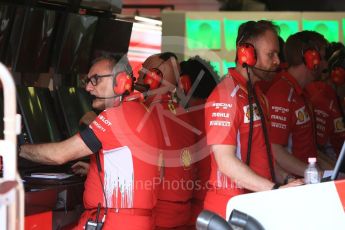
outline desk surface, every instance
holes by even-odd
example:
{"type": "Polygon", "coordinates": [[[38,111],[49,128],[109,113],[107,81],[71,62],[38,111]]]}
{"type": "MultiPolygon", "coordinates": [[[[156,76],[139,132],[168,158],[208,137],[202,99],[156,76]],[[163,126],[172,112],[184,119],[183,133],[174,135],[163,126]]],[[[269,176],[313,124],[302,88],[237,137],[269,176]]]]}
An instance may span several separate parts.
{"type": "Polygon", "coordinates": [[[227,209],[227,220],[233,208],[246,213],[259,221],[266,230],[275,229],[289,230],[291,229],[298,230],[311,229],[315,230],[318,229],[322,230],[327,229],[337,229],[341,230],[345,229],[345,180],[301,186],[290,188],[246,194],[234,197],[228,202],[227,209]]]}

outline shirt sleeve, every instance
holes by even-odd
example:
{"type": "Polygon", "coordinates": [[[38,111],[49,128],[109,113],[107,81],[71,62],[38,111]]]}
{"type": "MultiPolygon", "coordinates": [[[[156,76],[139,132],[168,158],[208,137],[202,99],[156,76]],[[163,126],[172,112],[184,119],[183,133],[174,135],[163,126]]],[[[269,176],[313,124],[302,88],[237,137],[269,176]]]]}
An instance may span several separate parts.
{"type": "Polygon", "coordinates": [[[99,114],[95,119],[89,126],[89,127],[93,132],[96,138],[101,142],[102,146],[103,149],[107,149],[121,146],[118,142],[117,135],[118,137],[118,132],[122,132],[119,126],[120,123],[124,123],[126,121],[120,120],[120,115],[116,114],[116,110],[115,112],[114,109],[108,109],[99,114]]]}
{"type": "Polygon", "coordinates": [[[79,133],[81,138],[88,147],[93,153],[97,153],[102,147],[102,145],[101,143],[96,136],[93,131],[93,130],[88,127],[86,127],[86,128],[80,131],[80,133],[79,133]]]}
{"type": "Polygon", "coordinates": [[[293,93],[293,89],[287,85],[288,89],[289,90],[283,89],[280,87],[271,87],[267,94],[268,104],[269,102],[270,126],[270,139],[272,143],[277,144],[283,145],[287,145],[288,143],[289,136],[292,122],[291,117],[291,113],[292,113],[290,104],[292,99],[293,93]]]}
{"type": "Polygon", "coordinates": [[[238,109],[236,101],[236,93],[234,87],[229,86],[229,84],[220,83],[217,87],[210,96],[205,106],[205,126],[207,138],[207,144],[210,145],[219,144],[236,145],[237,139],[237,132],[239,125],[239,114],[236,110],[238,109]]]}

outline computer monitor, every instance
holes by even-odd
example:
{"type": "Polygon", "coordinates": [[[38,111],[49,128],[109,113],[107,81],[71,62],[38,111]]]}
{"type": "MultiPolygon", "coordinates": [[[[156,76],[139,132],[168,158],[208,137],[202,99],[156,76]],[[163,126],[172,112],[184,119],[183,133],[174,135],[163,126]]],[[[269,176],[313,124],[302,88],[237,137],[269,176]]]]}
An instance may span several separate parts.
{"type": "Polygon", "coordinates": [[[79,131],[80,121],[81,117],[87,112],[92,110],[91,103],[93,102],[89,93],[84,90],[86,89],[75,87],[59,87],[56,91],[56,98],[58,102],[59,108],[58,110],[60,110],[62,115],[64,125],[66,128],[68,137],[72,136],[79,131]]]}
{"type": "Polygon", "coordinates": [[[93,59],[102,55],[103,54],[109,54],[120,55],[124,54],[128,52],[129,45],[132,29],[132,23],[130,22],[104,18],[100,18],[98,21],[95,35],[94,36],[92,58],[93,59]]]}
{"type": "Polygon", "coordinates": [[[6,64],[8,64],[6,58],[6,53],[10,36],[11,29],[14,19],[15,12],[16,8],[14,6],[10,5],[0,5],[0,26],[1,24],[0,31],[0,61],[6,64]]]}
{"type": "Polygon", "coordinates": [[[51,54],[53,50],[55,38],[57,13],[51,10],[36,8],[17,7],[16,10],[14,22],[12,28],[9,42],[8,53],[10,61],[13,71],[17,72],[36,73],[49,72],[49,68],[51,64],[51,54]]]}
{"type": "MultiPolygon", "coordinates": [[[[59,26],[54,54],[53,66],[55,67],[55,72],[59,74],[66,74],[71,75],[84,74],[88,72],[90,66],[92,46],[98,18],[94,16],[73,14],[71,13],[63,13],[59,26]]],[[[109,34],[105,34],[102,36],[109,36],[109,34]]]]}
{"type": "MultiPolygon", "coordinates": [[[[54,109],[53,100],[50,94],[50,90],[47,88],[23,87],[17,87],[17,97],[18,111],[22,117],[22,134],[20,135],[19,142],[29,143],[33,144],[62,141],[62,137],[57,120],[57,114],[54,109]]],[[[55,167],[47,165],[43,165],[18,157],[18,165],[20,173],[25,174],[36,170],[45,171],[54,169],[60,166],[55,167]]]]}
{"type": "Polygon", "coordinates": [[[336,180],[339,174],[339,172],[341,172],[345,173],[345,140],[344,142],[338,158],[332,174],[331,179],[332,180],[336,180]]]}

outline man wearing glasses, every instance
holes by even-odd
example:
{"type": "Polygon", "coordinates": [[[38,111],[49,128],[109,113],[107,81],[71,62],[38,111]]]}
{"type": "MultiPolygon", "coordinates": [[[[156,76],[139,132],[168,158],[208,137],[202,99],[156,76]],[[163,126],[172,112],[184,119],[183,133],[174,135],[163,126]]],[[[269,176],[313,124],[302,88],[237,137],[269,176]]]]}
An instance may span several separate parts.
{"type": "Polygon", "coordinates": [[[31,145],[22,145],[20,149],[20,156],[36,162],[47,164],[60,164],[86,156],[90,156],[90,166],[85,183],[84,200],[85,209],[75,229],[114,229],[153,229],[152,209],[156,203],[155,188],[154,184],[158,176],[158,170],[156,164],[158,160],[158,140],[152,115],[142,123],[142,119],[148,113],[143,104],[133,101],[124,103],[123,99],[132,89],[132,83],[131,76],[126,75],[128,64],[121,59],[110,56],[105,56],[97,59],[93,64],[88,75],[86,89],[94,98],[92,105],[95,109],[103,110],[88,127],[65,141],[55,143],[31,145]]]}

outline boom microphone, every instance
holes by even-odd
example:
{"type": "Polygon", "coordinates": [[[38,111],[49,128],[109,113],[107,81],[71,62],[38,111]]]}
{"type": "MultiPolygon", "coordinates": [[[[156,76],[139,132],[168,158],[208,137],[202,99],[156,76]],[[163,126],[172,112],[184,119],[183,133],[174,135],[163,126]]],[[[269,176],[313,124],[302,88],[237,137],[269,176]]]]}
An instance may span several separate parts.
{"type": "Polygon", "coordinates": [[[100,97],[93,95],[91,95],[91,98],[92,100],[97,99],[108,99],[115,98],[123,96],[124,95],[116,95],[108,97],[100,97]]]}
{"type": "Polygon", "coordinates": [[[255,69],[260,71],[273,73],[274,72],[275,73],[280,71],[280,68],[278,68],[275,70],[269,70],[263,69],[253,66],[251,68],[255,69]]]}
{"type": "Polygon", "coordinates": [[[277,68],[277,70],[268,70],[259,68],[254,66],[250,66],[246,63],[243,63],[242,66],[244,68],[252,68],[260,71],[267,72],[279,72],[280,70],[280,68],[277,68]]]}

